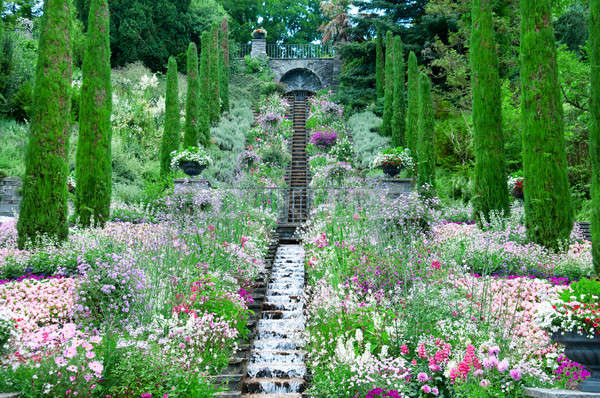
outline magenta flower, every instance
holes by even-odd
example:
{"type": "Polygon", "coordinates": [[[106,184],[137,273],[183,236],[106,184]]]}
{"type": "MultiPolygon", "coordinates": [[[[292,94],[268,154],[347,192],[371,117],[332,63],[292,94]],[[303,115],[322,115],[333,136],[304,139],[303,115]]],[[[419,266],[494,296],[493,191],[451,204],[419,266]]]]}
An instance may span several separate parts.
{"type": "Polygon", "coordinates": [[[519,369],[515,368],[516,369],[511,369],[509,372],[510,375],[513,380],[517,381],[521,379],[522,375],[521,376],[521,372],[519,369]]]}
{"type": "Polygon", "coordinates": [[[417,380],[422,383],[427,382],[429,379],[428,375],[425,373],[423,372],[419,372],[417,376],[417,380]]]}

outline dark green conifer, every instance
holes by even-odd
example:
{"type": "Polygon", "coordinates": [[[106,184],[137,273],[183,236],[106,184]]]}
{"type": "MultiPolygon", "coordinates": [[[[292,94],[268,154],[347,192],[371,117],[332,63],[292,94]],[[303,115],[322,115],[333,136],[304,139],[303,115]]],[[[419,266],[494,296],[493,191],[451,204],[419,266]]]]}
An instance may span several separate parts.
{"type": "Polygon", "coordinates": [[[28,241],[36,241],[40,235],[48,236],[58,241],[65,240],[68,235],[67,177],[68,173],[67,158],[70,133],[70,125],[72,64],[70,0],[45,0],[39,40],[33,102],[31,112],[31,128],[25,161],[26,167],[19,218],[17,224],[19,248],[23,248],[28,241]]]}
{"type": "Polygon", "coordinates": [[[222,105],[222,111],[225,112],[229,111],[230,106],[229,99],[229,81],[230,77],[229,52],[229,28],[227,18],[224,18],[221,27],[221,32],[220,36],[221,40],[221,53],[222,51],[221,65],[223,72],[221,78],[221,85],[220,90],[222,105]]]}
{"type": "Polygon", "coordinates": [[[405,135],[406,144],[415,160],[416,162],[417,151],[418,129],[419,101],[419,73],[416,55],[411,51],[408,60],[408,89],[407,95],[408,101],[406,130],[405,135]]]}
{"type": "Polygon", "coordinates": [[[405,87],[406,77],[406,68],[403,53],[404,53],[403,44],[400,37],[398,36],[394,38],[394,79],[392,127],[392,146],[396,147],[405,146],[406,113],[406,91],[405,87]]]}
{"type": "Polygon", "coordinates": [[[591,104],[590,147],[593,171],[592,174],[592,237],[593,249],[592,247],[594,265],[596,274],[600,276],[600,1],[594,0],[590,4],[590,42],[591,80],[591,104]]]}
{"type": "Polygon", "coordinates": [[[187,54],[187,60],[188,84],[186,102],[186,112],[184,138],[183,144],[186,148],[190,146],[197,146],[200,136],[200,121],[201,117],[200,112],[200,106],[199,102],[200,98],[200,88],[198,64],[198,53],[195,43],[190,43],[187,54]]]}
{"type": "Polygon", "coordinates": [[[110,207],[112,187],[112,152],[111,148],[112,132],[111,120],[112,106],[112,97],[110,39],[110,16],[108,0],[91,0],[86,39],[86,46],[82,68],[81,100],[79,118],[79,131],[76,162],[76,193],[75,210],[80,222],[83,226],[89,226],[92,222],[102,227],[110,216],[110,207]]]}
{"type": "Polygon", "coordinates": [[[489,0],[472,0],[471,58],[473,107],[475,167],[475,196],[473,200],[474,219],[489,220],[490,212],[494,211],[508,214],[510,208],[504,154],[504,138],[502,128],[501,95],[496,44],[493,27],[492,6],[489,0]]]}
{"type": "Polygon", "coordinates": [[[385,58],[383,44],[383,37],[381,32],[378,28],[376,43],[376,86],[377,100],[382,100],[384,97],[384,91],[385,69],[385,58]]]}
{"type": "Polygon", "coordinates": [[[170,171],[171,153],[179,149],[181,129],[180,122],[180,112],[179,95],[178,74],[177,63],[174,57],[170,57],[168,62],[167,81],[165,104],[165,116],[164,129],[162,139],[160,156],[161,168],[161,174],[166,176],[170,171]]]}
{"type": "Polygon", "coordinates": [[[221,103],[220,90],[220,86],[222,70],[220,66],[220,50],[219,31],[215,25],[211,30],[210,54],[209,61],[209,74],[210,78],[209,82],[210,86],[210,107],[209,111],[210,117],[210,123],[213,124],[219,120],[220,116],[221,103]]]}
{"type": "Polygon", "coordinates": [[[384,98],[384,104],[383,119],[381,131],[383,136],[391,137],[392,133],[393,102],[394,86],[394,73],[395,65],[394,54],[393,37],[391,31],[388,31],[386,35],[386,48],[385,71],[384,98]]]}
{"type": "Polygon", "coordinates": [[[421,73],[419,80],[419,102],[418,125],[418,140],[417,144],[418,172],[417,184],[421,193],[429,197],[433,196],[435,192],[434,186],[435,178],[435,158],[434,135],[434,129],[435,125],[433,103],[431,89],[431,83],[427,74],[421,73]]]}
{"type": "Polygon", "coordinates": [[[201,80],[200,99],[201,114],[200,125],[200,140],[202,145],[206,147],[210,146],[210,114],[209,110],[211,105],[211,97],[210,70],[209,66],[210,62],[211,45],[211,37],[209,32],[203,32],[201,37],[202,43],[200,73],[201,80]]]}
{"type": "Polygon", "coordinates": [[[550,248],[558,248],[561,241],[569,238],[573,225],[573,215],[567,174],[562,102],[558,78],[557,55],[552,24],[552,0],[521,0],[521,98],[524,186],[526,227],[529,239],[550,248]]]}

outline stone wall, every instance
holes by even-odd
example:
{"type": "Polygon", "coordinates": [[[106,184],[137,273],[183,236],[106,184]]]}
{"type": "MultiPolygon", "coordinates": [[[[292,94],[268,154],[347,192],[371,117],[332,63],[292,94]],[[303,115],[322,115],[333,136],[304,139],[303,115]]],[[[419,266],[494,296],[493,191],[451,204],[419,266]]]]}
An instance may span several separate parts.
{"type": "MultiPolygon", "coordinates": [[[[270,67],[274,74],[277,81],[281,82],[286,75],[293,71],[299,71],[303,70],[308,71],[318,77],[321,86],[316,89],[324,88],[335,89],[338,84],[338,77],[342,64],[342,60],[335,58],[321,58],[319,59],[270,59],[270,67]]],[[[291,91],[297,89],[308,89],[300,87],[289,87],[288,90],[291,91]]]]}
{"type": "Polygon", "coordinates": [[[21,200],[21,196],[20,192],[22,183],[19,177],[9,177],[0,179],[0,217],[15,217],[18,213],[21,200]]]}

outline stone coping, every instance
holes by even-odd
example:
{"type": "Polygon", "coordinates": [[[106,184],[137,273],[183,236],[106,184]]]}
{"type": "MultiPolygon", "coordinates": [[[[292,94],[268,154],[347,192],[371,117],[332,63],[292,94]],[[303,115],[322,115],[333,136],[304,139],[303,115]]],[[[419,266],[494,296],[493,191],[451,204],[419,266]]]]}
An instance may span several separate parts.
{"type": "Polygon", "coordinates": [[[538,398],[600,398],[600,393],[590,393],[578,391],[568,390],[551,389],[535,388],[525,388],[525,395],[529,397],[538,398]]]}

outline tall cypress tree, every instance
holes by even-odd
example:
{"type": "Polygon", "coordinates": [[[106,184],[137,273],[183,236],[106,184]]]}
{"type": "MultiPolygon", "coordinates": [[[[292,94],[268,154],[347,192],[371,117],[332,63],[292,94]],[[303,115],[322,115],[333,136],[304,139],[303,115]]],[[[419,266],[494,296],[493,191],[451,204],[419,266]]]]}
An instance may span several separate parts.
{"type": "Polygon", "coordinates": [[[383,44],[383,37],[380,30],[378,28],[376,43],[376,90],[377,100],[380,100],[384,98],[384,91],[385,69],[385,58],[383,44]]]}
{"type": "Polygon", "coordinates": [[[210,114],[211,98],[210,67],[211,37],[209,32],[203,32],[201,37],[202,43],[200,71],[201,78],[200,101],[201,112],[200,127],[200,140],[203,146],[208,147],[210,144],[210,114]]]}
{"type": "Polygon", "coordinates": [[[164,128],[161,145],[160,159],[161,165],[161,174],[165,175],[169,173],[170,169],[171,153],[179,148],[180,140],[180,114],[179,95],[178,74],[177,63],[174,57],[170,57],[168,65],[167,80],[165,103],[165,119],[164,128]]]}
{"type": "Polygon", "coordinates": [[[220,76],[222,72],[220,65],[220,53],[219,49],[220,45],[219,38],[219,31],[215,25],[211,30],[210,54],[209,59],[209,74],[210,78],[209,82],[210,86],[210,107],[209,111],[211,124],[215,123],[219,120],[221,107],[220,86],[221,79],[220,76]]]}
{"type": "Polygon", "coordinates": [[[221,53],[222,51],[221,65],[223,72],[221,78],[221,84],[220,91],[222,103],[222,111],[225,112],[229,111],[230,107],[229,92],[230,67],[229,58],[229,27],[228,23],[227,18],[224,18],[221,27],[221,32],[220,36],[221,40],[221,53]]]}
{"type": "Polygon", "coordinates": [[[388,31],[386,35],[386,49],[385,70],[384,107],[382,129],[382,135],[384,136],[391,137],[392,133],[393,102],[394,84],[394,68],[395,70],[393,38],[391,31],[388,31]]]}
{"type": "Polygon", "coordinates": [[[404,53],[403,44],[400,37],[398,36],[394,38],[394,55],[395,59],[394,76],[393,108],[392,125],[392,145],[396,147],[405,145],[406,111],[406,91],[405,87],[406,77],[406,70],[403,53],[404,53]]]}
{"type": "Polygon", "coordinates": [[[474,217],[478,220],[481,215],[484,220],[489,220],[490,211],[498,211],[508,215],[509,204],[504,155],[504,138],[502,128],[501,95],[496,44],[493,27],[492,10],[492,3],[488,0],[472,0],[471,58],[472,78],[473,112],[475,161],[475,196],[473,202],[474,217]]]}
{"type": "Polygon", "coordinates": [[[200,85],[198,73],[198,53],[195,43],[190,43],[188,50],[187,57],[188,84],[186,102],[186,113],[184,139],[184,147],[197,146],[198,144],[200,132],[200,118],[201,120],[199,98],[200,85]]]}
{"type": "Polygon", "coordinates": [[[552,0],[521,0],[521,74],[522,92],[521,105],[525,209],[526,226],[529,239],[550,248],[558,248],[560,241],[568,238],[573,226],[573,215],[567,175],[562,103],[558,79],[557,55],[552,25],[552,0]]]}
{"type": "Polygon", "coordinates": [[[427,196],[433,196],[435,192],[434,186],[435,178],[435,158],[434,135],[434,129],[435,125],[433,103],[431,89],[431,82],[426,74],[421,73],[419,80],[419,98],[418,131],[417,153],[418,163],[418,176],[417,181],[420,192],[427,196]]]}
{"type": "Polygon", "coordinates": [[[418,131],[419,99],[419,75],[417,59],[415,54],[411,51],[408,60],[408,89],[407,95],[408,101],[406,130],[405,135],[406,144],[410,151],[416,162],[417,151],[418,131]]]}
{"type": "Polygon", "coordinates": [[[67,177],[68,173],[67,159],[70,129],[72,62],[70,0],[45,0],[42,20],[31,117],[31,128],[25,161],[26,168],[19,219],[17,224],[19,248],[23,248],[29,240],[36,241],[39,235],[46,235],[59,241],[66,239],[68,235],[67,177]]]}
{"type": "Polygon", "coordinates": [[[87,41],[82,68],[83,80],[81,90],[81,101],[79,119],[79,131],[76,161],[76,193],[75,210],[80,222],[84,226],[88,226],[93,222],[102,227],[109,218],[112,187],[112,152],[111,148],[112,130],[111,122],[112,102],[112,94],[110,52],[110,18],[108,0],[91,0],[86,41],[87,41]]]}
{"type": "Polygon", "coordinates": [[[592,178],[592,237],[593,249],[592,247],[594,265],[596,274],[600,276],[600,2],[596,1],[590,1],[590,46],[591,52],[590,56],[591,68],[591,109],[590,142],[591,159],[593,167],[592,178]]]}

